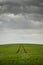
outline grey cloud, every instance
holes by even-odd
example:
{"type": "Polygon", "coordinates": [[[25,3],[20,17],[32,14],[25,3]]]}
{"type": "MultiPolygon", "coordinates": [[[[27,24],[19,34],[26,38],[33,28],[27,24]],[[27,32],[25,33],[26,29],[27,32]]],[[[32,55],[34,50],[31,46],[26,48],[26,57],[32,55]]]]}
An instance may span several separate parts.
{"type": "Polygon", "coordinates": [[[20,12],[19,6],[9,5],[3,5],[5,6],[0,6],[0,14],[5,13],[10,13],[19,14],[20,12]]]}
{"type": "Polygon", "coordinates": [[[16,14],[23,13],[36,13],[43,14],[43,8],[38,7],[34,6],[28,6],[24,7],[17,5],[18,6],[10,5],[2,5],[4,6],[0,6],[0,13],[12,13],[16,14]]]}
{"type": "Polygon", "coordinates": [[[43,7],[43,5],[40,4],[43,2],[42,0],[27,0],[29,1],[25,1],[25,3],[27,6],[31,5],[36,6],[43,7]]]}
{"type": "Polygon", "coordinates": [[[43,6],[43,5],[40,4],[43,3],[43,0],[1,0],[0,1],[2,1],[2,3],[6,4],[10,3],[8,4],[12,3],[16,4],[15,3],[28,5],[40,6],[43,6]]]}
{"type": "MultiPolygon", "coordinates": [[[[3,15],[0,17],[0,21],[4,23],[0,24],[0,28],[4,28],[15,29],[43,29],[43,20],[40,15],[39,19],[38,20],[36,16],[32,14],[33,15],[27,15],[26,14],[27,18],[26,20],[25,17],[22,15],[15,15],[5,14],[7,15],[3,15]],[[40,21],[39,22],[39,20],[40,20],[40,21]]],[[[37,16],[38,16],[38,15],[37,14],[37,16]]]]}
{"type": "Polygon", "coordinates": [[[40,4],[43,3],[43,1],[42,0],[23,0],[23,3],[22,0],[3,0],[2,2],[0,2],[0,14],[2,14],[2,17],[0,17],[0,21],[2,21],[4,23],[0,25],[0,28],[6,27],[6,28],[12,28],[12,29],[40,29],[40,28],[43,29],[43,5],[40,4]],[[8,13],[13,14],[16,16],[17,15],[21,14],[22,16],[24,16],[24,18],[21,17],[21,20],[20,20],[20,17],[18,21],[15,20],[14,18],[10,18],[10,16],[7,16],[7,14],[9,15],[8,13]],[[6,13],[6,16],[3,16],[4,13],[6,13]],[[30,14],[32,14],[31,16],[30,14]],[[38,21],[39,23],[37,23],[38,21]],[[40,23],[40,22],[42,22],[40,23]],[[28,14],[28,15],[27,15],[28,14]],[[24,20],[25,19],[25,20],[24,20]],[[33,22],[34,22],[34,23],[33,22]],[[40,25],[39,25],[40,24],[40,25]]]}
{"type": "Polygon", "coordinates": [[[16,3],[28,5],[40,6],[43,6],[43,5],[40,4],[43,3],[43,0],[3,0],[3,2],[8,3],[12,3],[10,2],[15,3],[16,3]]]}
{"type": "Polygon", "coordinates": [[[0,7],[0,13],[14,13],[15,14],[24,13],[22,12],[27,13],[38,13],[43,14],[43,5],[40,4],[43,3],[43,1],[41,0],[22,0],[24,1],[20,0],[5,0],[1,3],[0,4],[1,9],[0,7]]]}

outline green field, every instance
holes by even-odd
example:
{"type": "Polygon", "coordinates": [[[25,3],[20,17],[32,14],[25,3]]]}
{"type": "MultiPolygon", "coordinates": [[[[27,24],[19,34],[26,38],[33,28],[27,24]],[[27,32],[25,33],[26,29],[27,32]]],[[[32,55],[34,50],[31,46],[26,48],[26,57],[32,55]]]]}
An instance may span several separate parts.
{"type": "Polygon", "coordinates": [[[33,44],[23,44],[24,48],[26,49],[27,53],[25,53],[22,47],[20,47],[20,51],[17,53],[16,54],[18,47],[21,45],[19,44],[9,44],[7,45],[0,45],[0,65],[43,65],[43,45],[33,44]]]}

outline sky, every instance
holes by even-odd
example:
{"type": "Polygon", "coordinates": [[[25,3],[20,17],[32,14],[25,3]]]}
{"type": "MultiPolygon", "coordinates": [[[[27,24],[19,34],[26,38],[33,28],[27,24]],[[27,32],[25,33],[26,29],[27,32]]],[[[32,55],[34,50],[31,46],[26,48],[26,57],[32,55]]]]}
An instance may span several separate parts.
{"type": "Polygon", "coordinates": [[[43,44],[43,0],[0,0],[0,44],[4,44],[17,43],[30,43],[39,44],[43,44]]]}

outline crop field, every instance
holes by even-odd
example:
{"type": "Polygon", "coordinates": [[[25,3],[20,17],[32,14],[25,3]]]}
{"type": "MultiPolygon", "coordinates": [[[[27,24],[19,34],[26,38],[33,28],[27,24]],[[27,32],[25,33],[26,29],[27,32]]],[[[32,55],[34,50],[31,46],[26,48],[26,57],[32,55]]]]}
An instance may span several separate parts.
{"type": "Polygon", "coordinates": [[[9,44],[5,45],[0,45],[0,65],[43,65],[43,45],[39,44],[9,44]]]}

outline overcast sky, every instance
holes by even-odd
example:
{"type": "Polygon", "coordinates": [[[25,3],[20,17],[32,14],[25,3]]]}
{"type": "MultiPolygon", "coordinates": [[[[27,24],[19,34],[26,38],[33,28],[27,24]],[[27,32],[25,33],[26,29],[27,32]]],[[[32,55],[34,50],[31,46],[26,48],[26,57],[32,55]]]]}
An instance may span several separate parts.
{"type": "Polygon", "coordinates": [[[27,43],[25,42],[30,43],[38,43],[43,44],[43,0],[0,0],[0,44],[13,43],[18,42],[18,43],[22,42],[20,43],[24,42],[27,43]]]}

